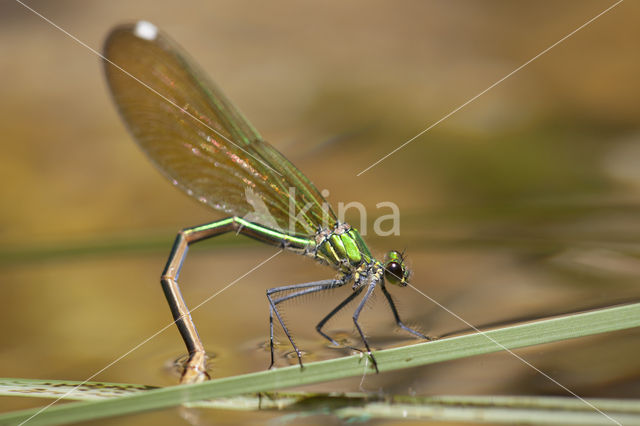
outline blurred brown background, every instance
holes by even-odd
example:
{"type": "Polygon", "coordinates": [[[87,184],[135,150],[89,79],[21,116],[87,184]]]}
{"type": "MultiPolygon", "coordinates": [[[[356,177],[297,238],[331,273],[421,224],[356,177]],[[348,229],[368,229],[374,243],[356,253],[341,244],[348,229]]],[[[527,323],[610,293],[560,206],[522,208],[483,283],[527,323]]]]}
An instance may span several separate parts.
{"type": "MultiPolygon", "coordinates": [[[[639,300],[640,107],[639,4],[626,1],[362,176],[356,174],[611,5],[613,1],[552,1],[328,2],[320,6],[295,2],[132,2],[32,1],[27,4],[98,51],[112,25],[139,19],[151,20],[174,38],[202,65],[266,138],[303,170],[334,203],[358,201],[367,205],[371,222],[380,213],[375,203],[392,200],[402,209],[401,236],[384,238],[366,236],[374,253],[406,248],[414,271],[412,284],[478,327],[639,300]]],[[[221,217],[175,190],[157,173],[128,136],[110,101],[98,57],[15,2],[0,4],[1,143],[0,168],[0,261],[2,269],[0,376],[83,380],[167,324],[171,317],[158,282],[176,230],[221,217]]],[[[287,253],[278,257],[193,313],[204,342],[215,355],[214,377],[260,370],[267,367],[268,310],[264,290],[274,286],[327,278],[332,271],[287,253]]],[[[640,397],[637,329],[517,351],[522,356],[582,397],[640,397]]],[[[417,394],[520,394],[565,395],[562,390],[508,354],[501,353],[367,378],[365,390],[417,394]]],[[[188,303],[197,304],[272,254],[274,250],[232,235],[193,248],[180,280],[188,303]]],[[[184,352],[177,331],[172,327],[100,375],[95,380],[166,385],[177,381],[163,367],[184,352]]],[[[345,353],[327,348],[313,330],[317,321],[348,293],[346,289],[287,305],[287,317],[309,360],[340,356],[345,353]]],[[[391,289],[407,322],[437,337],[462,332],[469,328],[410,289],[391,289]]],[[[413,341],[394,331],[391,313],[379,297],[364,314],[363,324],[377,349],[413,341]]],[[[107,424],[180,421],[175,411],[101,422],[107,424]]],[[[206,413],[228,422],[262,421],[278,414],[206,413]]],[[[43,401],[1,398],[2,411],[37,405],[43,401]]],[[[329,326],[355,342],[348,313],[329,326]]],[[[317,386],[318,390],[358,390],[359,380],[317,386]]],[[[282,345],[279,364],[286,365],[289,347],[282,345]]]]}

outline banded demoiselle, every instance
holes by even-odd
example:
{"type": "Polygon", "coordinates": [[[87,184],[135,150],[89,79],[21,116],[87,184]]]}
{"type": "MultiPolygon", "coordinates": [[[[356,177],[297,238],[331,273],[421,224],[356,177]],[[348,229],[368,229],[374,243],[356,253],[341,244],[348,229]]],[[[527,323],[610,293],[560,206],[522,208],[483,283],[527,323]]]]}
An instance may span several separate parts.
{"type": "Polygon", "coordinates": [[[231,214],[229,218],[182,230],[178,234],[161,279],[162,286],[175,321],[190,354],[181,379],[182,383],[198,382],[209,378],[206,368],[206,354],[180,290],[177,281],[189,245],[228,232],[235,232],[307,257],[332,267],[338,272],[335,278],[268,289],[266,296],[269,304],[271,368],[274,364],[274,340],[273,319],[275,315],[296,353],[302,368],[302,356],[278,310],[279,303],[301,296],[352,284],[352,292],[317,324],[316,330],[334,345],[339,344],[322,329],[329,319],[364,292],[353,314],[354,324],[376,372],[379,368],[357,319],[367,300],[378,286],[389,304],[398,326],[419,338],[428,339],[425,335],[403,324],[385,283],[406,287],[409,271],[400,252],[391,250],[383,263],[374,258],[357,230],[339,221],[331,208],[310,180],[262,137],[178,45],[149,22],[118,26],[109,34],[104,47],[104,67],[108,84],[120,114],[133,137],[158,168],[174,185],[212,208],[231,214]],[[291,204],[297,209],[291,212],[291,204]]]}

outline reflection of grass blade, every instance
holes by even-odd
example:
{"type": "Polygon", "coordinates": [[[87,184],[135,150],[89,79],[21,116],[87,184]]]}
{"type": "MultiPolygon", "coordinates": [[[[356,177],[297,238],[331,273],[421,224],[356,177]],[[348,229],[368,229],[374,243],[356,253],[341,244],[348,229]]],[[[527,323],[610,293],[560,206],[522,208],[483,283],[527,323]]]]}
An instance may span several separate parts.
{"type": "MultiPolygon", "coordinates": [[[[53,406],[29,421],[29,425],[66,423],[140,412],[180,405],[184,403],[219,397],[226,397],[255,392],[262,392],[362,375],[366,371],[371,375],[371,364],[358,355],[337,359],[306,364],[302,371],[296,366],[213,380],[203,383],[162,388],[137,393],[133,395],[98,401],[86,401],[53,406]]],[[[407,368],[476,355],[500,351],[502,348],[486,337],[488,336],[507,348],[512,349],[640,326],[640,303],[636,303],[496,329],[480,334],[471,334],[399,348],[377,351],[376,355],[381,372],[407,368]]],[[[35,409],[3,414],[0,419],[1,424],[13,424],[27,419],[39,410],[35,409]]]]}
{"type": "MultiPolygon", "coordinates": [[[[345,419],[372,419],[376,418],[414,420],[474,421],[481,419],[485,422],[529,424],[533,423],[574,424],[606,424],[608,420],[583,402],[571,397],[473,396],[412,397],[356,393],[342,393],[330,394],[299,392],[263,393],[259,395],[244,395],[226,398],[219,398],[188,403],[188,407],[235,410],[275,410],[289,412],[303,411],[307,413],[331,411],[333,415],[345,419]]],[[[79,384],[81,391],[70,394],[68,399],[91,400],[119,397],[155,389],[141,385],[92,382],[81,384],[81,382],[19,379],[0,379],[0,395],[57,398],[79,384]]],[[[591,404],[623,424],[640,424],[640,400],[588,399],[591,404]]]]}

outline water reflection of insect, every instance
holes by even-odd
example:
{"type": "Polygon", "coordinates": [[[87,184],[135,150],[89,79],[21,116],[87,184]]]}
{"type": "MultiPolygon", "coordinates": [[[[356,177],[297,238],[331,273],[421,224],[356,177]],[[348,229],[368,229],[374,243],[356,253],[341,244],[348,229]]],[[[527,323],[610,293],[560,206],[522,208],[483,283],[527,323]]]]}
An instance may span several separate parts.
{"type": "Polygon", "coordinates": [[[216,209],[231,214],[229,218],[183,230],[178,235],[161,280],[171,311],[189,352],[189,358],[181,382],[188,383],[207,379],[205,351],[178,286],[177,279],[189,244],[228,232],[237,232],[269,244],[310,257],[338,270],[337,278],[274,288],[267,291],[270,310],[271,367],[274,363],[273,344],[273,319],[274,313],[296,352],[302,367],[302,357],[278,311],[278,304],[303,295],[340,287],[353,282],[352,293],[321,320],[315,329],[333,344],[339,344],[322,330],[327,321],[354,299],[365,292],[353,315],[354,323],[376,371],[378,367],[358,320],[362,307],[378,285],[390,305],[397,325],[420,338],[428,337],[402,324],[385,283],[406,286],[409,275],[402,254],[396,251],[388,252],[384,263],[374,259],[357,230],[344,223],[339,223],[331,208],[313,184],[293,164],[266,142],[177,45],[150,23],[141,21],[136,24],[117,27],[109,35],[104,48],[106,77],[119,111],[134,138],[163,174],[183,191],[216,209]],[[292,222],[289,208],[290,201],[300,209],[292,222]]]}

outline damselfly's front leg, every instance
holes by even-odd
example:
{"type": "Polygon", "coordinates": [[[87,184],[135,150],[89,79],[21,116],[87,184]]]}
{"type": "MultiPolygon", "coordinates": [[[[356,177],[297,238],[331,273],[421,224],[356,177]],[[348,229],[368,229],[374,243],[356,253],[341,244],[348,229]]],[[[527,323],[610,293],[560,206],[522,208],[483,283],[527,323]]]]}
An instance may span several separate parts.
{"type": "Polygon", "coordinates": [[[383,293],[389,304],[393,314],[395,320],[397,325],[401,328],[410,333],[420,338],[431,341],[433,339],[407,326],[402,322],[400,318],[397,310],[390,293],[389,293],[382,281],[381,288],[383,293]]]}
{"type": "Polygon", "coordinates": [[[181,378],[181,383],[194,383],[203,381],[209,378],[206,368],[206,354],[204,348],[185,302],[181,294],[177,280],[190,244],[228,232],[235,231],[270,244],[304,250],[309,241],[302,239],[298,239],[237,217],[232,217],[212,223],[182,230],[178,234],[166,266],[161,278],[161,283],[175,322],[190,354],[181,378]]]}
{"type": "Polygon", "coordinates": [[[349,277],[344,277],[340,279],[325,280],[314,282],[285,286],[269,289],[266,294],[269,301],[270,309],[270,345],[271,361],[268,369],[273,368],[274,362],[274,340],[273,315],[275,314],[297,355],[301,369],[303,367],[302,358],[302,354],[296,345],[277,308],[277,305],[285,301],[308,294],[331,289],[343,286],[349,277]],[[293,291],[298,290],[283,297],[275,299],[271,296],[281,292],[293,291]]]}

